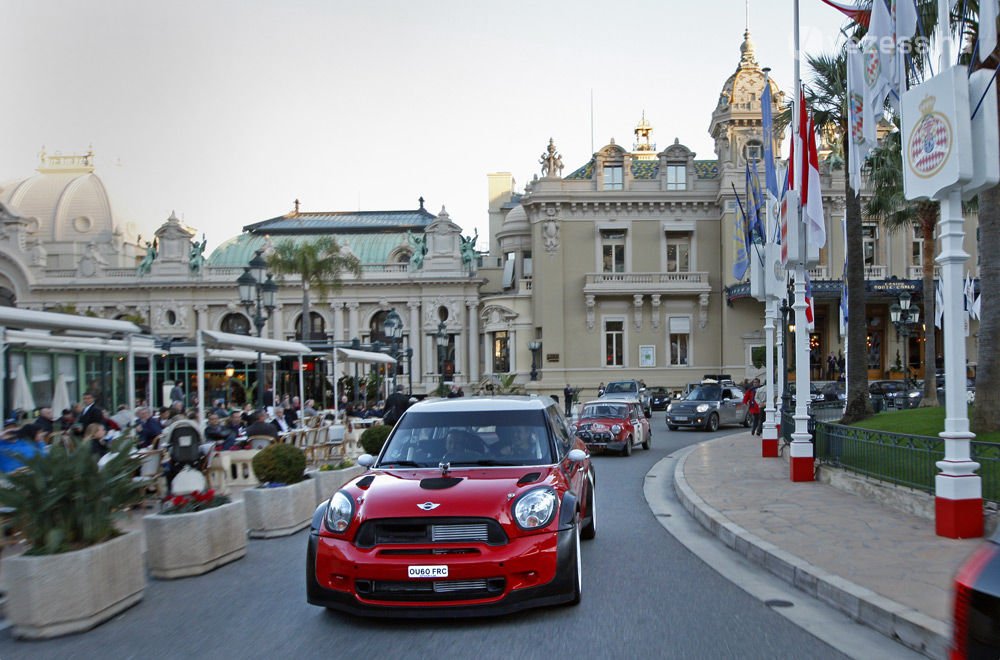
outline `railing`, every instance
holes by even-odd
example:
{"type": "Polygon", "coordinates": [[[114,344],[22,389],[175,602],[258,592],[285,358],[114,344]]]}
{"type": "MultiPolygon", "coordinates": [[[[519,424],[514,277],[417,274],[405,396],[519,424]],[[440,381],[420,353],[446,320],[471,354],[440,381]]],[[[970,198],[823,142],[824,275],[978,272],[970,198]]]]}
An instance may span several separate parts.
{"type": "Polygon", "coordinates": [[[886,266],[874,265],[872,266],[865,266],[864,271],[865,280],[881,280],[886,279],[888,270],[886,266]]]}
{"type": "Polygon", "coordinates": [[[590,273],[586,275],[584,292],[589,294],[610,293],[618,294],[627,293],[644,294],[682,292],[699,292],[708,290],[708,272],[631,272],[629,273],[590,273]]]}
{"type": "Polygon", "coordinates": [[[829,279],[827,266],[818,266],[808,270],[808,274],[811,280],[825,280],[829,279]]]}
{"type": "MultiPolygon", "coordinates": [[[[923,276],[923,270],[922,266],[911,266],[913,265],[907,267],[907,278],[913,280],[920,280],[923,276]]],[[[940,267],[935,266],[934,271],[934,279],[940,279],[940,267]]]]}
{"type": "MultiPolygon", "coordinates": [[[[939,438],[877,431],[824,422],[816,423],[815,440],[815,456],[818,462],[828,464],[878,480],[909,487],[929,493],[935,493],[936,463],[944,458],[944,441],[939,438]]],[[[1000,502],[1000,443],[971,441],[971,458],[980,464],[979,474],[982,480],[982,496],[985,501],[1000,502]]]]}
{"type": "MultiPolygon", "coordinates": [[[[838,421],[842,418],[844,407],[841,401],[817,401],[808,403],[809,420],[807,429],[815,441],[816,422],[827,422],[838,421]]],[[[781,418],[781,437],[784,444],[792,442],[792,434],[794,430],[794,404],[790,410],[782,409],[781,418]]]]}

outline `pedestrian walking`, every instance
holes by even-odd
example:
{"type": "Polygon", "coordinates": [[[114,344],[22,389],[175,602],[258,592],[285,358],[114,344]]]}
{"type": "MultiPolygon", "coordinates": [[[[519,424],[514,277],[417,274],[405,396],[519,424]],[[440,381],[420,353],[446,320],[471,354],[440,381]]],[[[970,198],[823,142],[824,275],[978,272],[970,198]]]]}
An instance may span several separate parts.
{"type": "Polygon", "coordinates": [[[571,417],[573,400],[574,394],[574,390],[568,382],[564,390],[565,412],[566,417],[571,417]]]}
{"type": "Polygon", "coordinates": [[[743,403],[748,405],[748,411],[751,424],[750,426],[752,435],[760,435],[762,432],[762,421],[761,410],[757,398],[757,393],[760,386],[760,380],[755,377],[745,392],[743,398],[743,403]]]}

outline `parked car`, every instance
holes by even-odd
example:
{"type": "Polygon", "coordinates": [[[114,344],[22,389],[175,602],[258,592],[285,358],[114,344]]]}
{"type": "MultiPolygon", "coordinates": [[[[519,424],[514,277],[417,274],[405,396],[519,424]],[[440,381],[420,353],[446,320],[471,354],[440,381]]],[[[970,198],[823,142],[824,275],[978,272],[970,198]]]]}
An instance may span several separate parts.
{"type": "Polygon", "coordinates": [[[574,428],[576,436],[585,443],[588,449],[596,449],[619,452],[627,457],[635,445],[647,450],[651,448],[652,434],[650,422],[644,415],[638,400],[623,400],[601,398],[584,404],[574,428]]]}
{"type": "Polygon", "coordinates": [[[953,605],[953,643],[950,657],[954,659],[1000,658],[1000,529],[981,543],[956,572],[953,605]]]}
{"type": "Polygon", "coordinates": [[[650,409],[653,411],[665,411],[671,400],[670,394],[666,388],[660,387],[650,389],[650,409]]]}
{"type": "MultiPolygon", "coordinates": [[[[945,377],[939,374],[936,378],[936,390],[939,404],[944,405],[945,397],[945,377]]],[[[967,403],[971,404],[975,402],[975,380],[971,378],[966,378],[966,399],[967,403]]]]}
{"type": "MultiPolygon", "coordinates": [[[[810,402],[823,401],[826,397],[816,382],[810,382],[810,402]]],[[[796,402],[796,383],[791,381],[788,385],[788,389],[791,396],[792,401],[796,402]]]]}
{"type": "Polygon", "coordinates": [[[370,470],[353,480],[317,508],[312,521],[306,560],[307,601],[316,605],[360,615],[459,617],[506,613],[530,607],[580,601],[582,572],[580,538],[594,538],[597,529],[596,476],[584,444],[571,433],[557,404],[548,397],[499,396],[425,400],[415,404],[402,414],[377,457],[365,454],[357,461],[370,470]]]}
{"type": "Polygon", "coordinates": [[[922,389],[915,383],[911,382],[907,385],[903,380],[879,380],[869,382],[869,395],[874,396],[879,396],[883,397],[885,408],[905,409],[918,407],[922,398],[922,389]]]}
{"type": "Polygon", "coordinates": [[[742,424],[749,427],[750,422],[748,405],[743,403],[743,391],[735,385],[725,385],[714,382],[704,382],[689,392],[687,396],[680,400],[676,400],[669,405],[666,412],[667,427],[673,431],[681,427],[695,427],[713,431],[726,424],[742,424]]]}
{"type": "Polygon", "coordinates": [[[639,400],[644,414],[649,419],[652,415],[651,402],[649,393],[644,383],[639,380],[632,379],[630,380],[612,381],[607,384],[602,398],[634,398],[639,400]]]}
{"type": "Polygon", "coordinates": [[[822,395],[822,401],[846,401],[846,383],[843,381],[829,381],[820,386],[819,390],[822,395]]]}

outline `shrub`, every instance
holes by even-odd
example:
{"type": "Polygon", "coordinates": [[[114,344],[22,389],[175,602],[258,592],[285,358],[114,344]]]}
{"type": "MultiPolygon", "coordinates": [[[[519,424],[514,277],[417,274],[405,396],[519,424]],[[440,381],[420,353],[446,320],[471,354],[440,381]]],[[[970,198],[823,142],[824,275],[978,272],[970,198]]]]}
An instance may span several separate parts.
{"type": "Polygon", "coordinates": [[[331,471],[349,468],[354,465],[354,461],[348,458],[346,458],[337,463],[326,463],[319,467],[319,471],[331,471]]]}
{"type": "Polygon", "coordinates": [[[378,455],[393,427],[386,425],[375,425],[365,430],[361,435],[360,442],[366,452],[372,455],[378,455]]]}
{"type": "Polygon", "coordinates": [[[53,444],[48,453],[41,453],[23,460],[25,469],[7,475],[8,486],[0,488],[0,505],[14,508],[14,525],[22,531],[31,547],[27,554],[44,555],[74,551],[107,541],[121,533],[114,525],[113,515],[119,510],[141,502],[143,483],[131,479],[139,467],[140,460],[130,454],[134,444],[129,436],[116,440],[111,447],[113,457],[99,468],[97,456],[93,454],[89,443],[72,451],[59,444],[53,444]]]}
{"type": "Polygon", "coordinates": [[[292,484],[301,481],[304,477],[306,462],[305,456],[302,450],[290,444],[275,443],[261,450],[253,457],[252,462],[253,471],[261,483],[275,483],[292,484]]]}

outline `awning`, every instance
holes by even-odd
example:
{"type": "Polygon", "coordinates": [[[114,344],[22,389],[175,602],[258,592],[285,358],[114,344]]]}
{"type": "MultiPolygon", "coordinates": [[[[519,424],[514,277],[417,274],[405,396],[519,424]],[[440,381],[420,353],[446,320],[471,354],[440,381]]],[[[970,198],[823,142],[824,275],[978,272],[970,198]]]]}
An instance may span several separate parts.
{"type": "Polygon", "coordinates": [[[67,352],[88,351],[126,354],[130,352],[140,355],[153,355],[162,352],[156,346],[152,337],[143,335],[122,339],[111,339],[100,336],[85,336],[54,334],[44,330],[6,330],[6,344],[10,346],[20,346],[37,349],[63,350],[67,352]]]}
{"type": "Polygon", "coordinates": [[[336,351],[341,357],[348,361],[373,362],[395,364],[397,360],[386,354],[377,352],[365,351],[343,348],[337,348],[336,351]]]}
{"type": "Polygon", "coordinates": [[[298,355],[311,353],[313,349],[299,342],[268,339],[215,331],[201,330],[202,341],[208,346],[215,346],[264,352],[280,355],[298,355]]]}
{"type": "MultiPolygon", "coordinates": [[[[205,349],[205,358],[211,360],[244,362],[248,363],[255,362],[258,354],[253,351],[249,351],[218,349],[205,349]]],[[[197,346],[173,346],[170,351],[170,355],[197,356],[197,346]]],[[[279,356],[268,354],[262,354],[262,358],[264,362],[276,362],[280,361],[279,356]]]]}
{"type": "Polygon", "coordinates": [[[78,315],[28,310],[14,307],[0,307],[0,326],[16,328],[27,328],[63,331],[70,330],[82,331],[91,334],[139,334],[143,331],[135,324],[128,321],[101,319],[78,315]]]}

